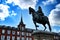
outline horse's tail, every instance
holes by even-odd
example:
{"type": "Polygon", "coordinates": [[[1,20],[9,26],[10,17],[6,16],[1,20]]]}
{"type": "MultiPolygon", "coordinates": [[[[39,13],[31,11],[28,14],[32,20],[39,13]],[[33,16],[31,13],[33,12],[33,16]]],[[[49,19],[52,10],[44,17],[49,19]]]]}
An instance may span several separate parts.
{"type": "Polygon", "coordinates": [[[49,27],[50,33],[52,29],[51,28],[49,20],[48,23],[47,23],[49,27]]]}

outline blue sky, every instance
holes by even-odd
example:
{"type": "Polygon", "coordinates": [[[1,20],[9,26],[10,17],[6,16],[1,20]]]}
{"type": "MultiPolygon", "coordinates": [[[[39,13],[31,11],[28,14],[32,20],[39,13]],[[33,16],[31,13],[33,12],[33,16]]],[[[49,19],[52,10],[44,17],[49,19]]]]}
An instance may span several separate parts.
{"type": "MultiPolygon", "coordinates": [[[[26,24],[26,28],[30,28],[35,29],[35,27],[32,20],[32,17],[29,13],[29,12],[28,8],[31,7],[35,9],[37,11],[38,10],[38,6],[41,6],[43,12],[45,16],[48,16],[52,29],[53,32],[60,32],[60,0],[0,0],[0,25],[4,25],[13,27],[17,27],[18,23],[19,24],[21,17],[21,13],[22,15],[24,24],[26,24]]],[[[40,30],[43,30],[44,28],[41,24],[37,24],[41,27],[37,28],[40,30]]],[[[47,30],[48,30],[48,26],[46,25],[47,26],[47,30]]]]}

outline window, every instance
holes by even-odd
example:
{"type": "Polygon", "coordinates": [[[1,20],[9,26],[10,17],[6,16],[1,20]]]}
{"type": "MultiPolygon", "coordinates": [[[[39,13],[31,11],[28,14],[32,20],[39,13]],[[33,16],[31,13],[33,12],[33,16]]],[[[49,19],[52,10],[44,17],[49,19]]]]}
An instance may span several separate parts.
{"type": "Polygon", "coordinates": [[[50,39],[46,39],[48,38],[44,39],[42,40],[52,40],[50,39]]]}
{"type": "Polygon", "coordinates": [[[9,30],[7,30],[7,34],[10,34],[12,32],[9,30]]]}
{"type": "Polygon", "coordinates": [[[17,35],[20,35],[20,33],[21,32],[17,31],[17,35]]]}
{"type": "Polygon", "coordinates": [[[20,40],[20,37],[17,37],[17,40],[20,40]]]}
{"type": "Polygon", "coordinates": [[[25,39],[28,40],[28,37],[25,39]]]}
{"type": "Polygon", "coordinates": [[[47,39],[42,39],[45,40],[47,39]]]}
{"type": "Polygon", "coordinates": [[[1,35],[1,40],[5,40],[5,36],[3,35],[1,35]]]}
{"type": "Polygon", "coordinates": [[[32,40],[32,38],[29,38],[29,40],[32,40]]]}
{"type": "Polygon", "coordinates": [[[54,36],[54,39],[58,39],[58,36],[54,36]]]}
{"type": "Polygon", "coordinates": [[[22,33],[23,37],[25,35],[23,31],[22,33]]]}
{"type": "Polygon", "coordinates": [[[36,40],[38,39],[33,39],[36,40]]]}
{"type": "Polygon", "coordinates": [[[27,36],[30,34],[26,33],[26,37],[27,36]]]}
{"type": "Polygon", "coordinates": [[[31,33],[29,33],[29,36],[31,36],[31,33]]]}
{"type": "Polygon", "coordinates": [[[22,40],[25,40],[24,36],[23,38],[22,36],[22,40]]]}
{"type": "Polygon", "coordinates": [[[24,30],[24,27],[22,27],[22,30],[24,30]]]}
{"type": "Polygon", "coordinates": [[[2,31],[3,35],[5,32],[4,28],[2,31]]]}
{"type": "Polygon", "coordinates": [[[12,40],[15,40],[15,36],[12,36],[12,40]]]}
{"type": "Polygon", "coordinates": [[[7,40],[10,40],[10,36],[7,36],[7,40]]]}
{"type": "Polygon", "coordinates": [[[15,31],[12,31],[12,34],[15,35],[15,31]]]}

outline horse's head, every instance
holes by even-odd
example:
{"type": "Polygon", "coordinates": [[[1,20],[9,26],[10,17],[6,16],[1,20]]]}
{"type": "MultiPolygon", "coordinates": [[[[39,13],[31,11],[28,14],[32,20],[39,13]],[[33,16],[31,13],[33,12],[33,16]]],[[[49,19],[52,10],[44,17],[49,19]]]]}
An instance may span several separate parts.
{"type": "Polygon", "coordinates": [[[29,14],[36,12],[35,11],[33,8],[29,7],[29,14]]]}

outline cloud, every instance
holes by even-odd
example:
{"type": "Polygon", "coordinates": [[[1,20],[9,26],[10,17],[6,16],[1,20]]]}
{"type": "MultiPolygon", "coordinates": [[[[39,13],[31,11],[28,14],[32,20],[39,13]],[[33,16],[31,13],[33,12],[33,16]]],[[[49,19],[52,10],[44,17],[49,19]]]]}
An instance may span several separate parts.
{"type": "Polygon", "coordinates": [[[17,5],[22,9],[28,9],[30,7],[35,8],[36,4],[38,0],[7,0],[6,3],[10,3],[8,4],[13,3],[13,5],[17,5]]]}
{"type": "Polygon", "coordinates": [[[1,4],[0,5],[0,20],[5,20],[5,17],[6,19],[9,15],[9,11],[8,10],[9,6],[1,4]]]}
{"type": "Polygon", "coordinates": [[[54,29],[53,27],[52,32],[59,33],[60,31],[60,30],[54,29]]]}
{"type": "Polygon", "coordinates": [[[51,11],[49,15],[49,20],[51,24],[51,25],[55,26],[53,25],[59,25],[60,27],[60,4],[57,4],[55,9],[51,10],[51,11]]]}
{"type": "Polygon", "coordinates": [[[52,33],[53,32],[59,33],[60,31],[60,30],[54,29],[52,29],[52,33]]]}
{"type": "Polygon", "coordinates": [[[13,11],[10,12],[8,9],[10,8],[8,5],[0,4],[0,20],[3,21],[8,17],[12,16],[16,16],[17,14],[13,11]],[[9,14],[10,13],[12,14],[9,14]]]}
{"type": "Polygon", "coordinates": [[[11,16],[16,16],[17,15],[13,10],[11,16]]]}
{"type": "Polygon", "coordinates": [[[47,1],[42,1],[43,4],[46,5],[57,3],[57,1],[55,0],[45,0],[47,1]]]}

